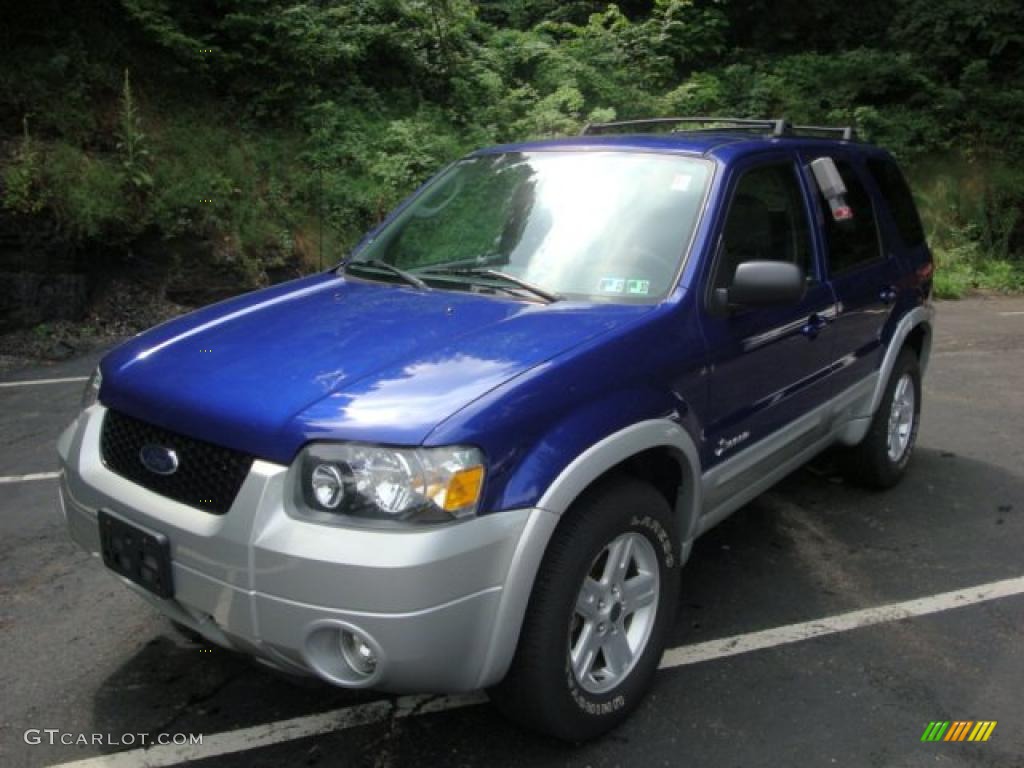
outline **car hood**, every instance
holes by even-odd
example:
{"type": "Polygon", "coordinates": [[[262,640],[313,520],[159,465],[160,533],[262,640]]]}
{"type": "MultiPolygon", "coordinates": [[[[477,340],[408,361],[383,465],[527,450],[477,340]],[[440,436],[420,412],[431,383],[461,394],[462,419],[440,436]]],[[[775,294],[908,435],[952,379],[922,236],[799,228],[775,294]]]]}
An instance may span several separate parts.
{"type": "Polygon", "coordinates": [[[650,307],[559,303],[544,305],[465,293],[422,290],[319,274],[233,299],[178,318],[132,339],[108,355],[102,363],[103,382],[100,397],[102,404],[164,428],[286,464],[307,440],[337,439],[418,445],[442,421],[498,385],[599,334],[604,333],[648,311],[650,307]]]}

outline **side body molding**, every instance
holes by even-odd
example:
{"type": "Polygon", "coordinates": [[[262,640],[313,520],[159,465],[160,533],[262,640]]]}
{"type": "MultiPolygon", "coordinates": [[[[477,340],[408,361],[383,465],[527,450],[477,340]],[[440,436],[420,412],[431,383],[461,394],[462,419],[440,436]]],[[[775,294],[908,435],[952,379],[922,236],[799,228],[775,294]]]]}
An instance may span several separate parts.
{"type": "Polygon", "coordinates": [[[683,479],[675,507],[682,539],[680,558],[684,563],[696,535],[702,500],[700,464],[696,446],[688,433],[678,424],[667,419],[656,419],[636,423],[601,440],[574,459],[552,483],[533,510],[514,554],[510,572],[496,614],[488,652],[479,680],[479,688],[493,685],[504,677],[512,660],[536,575],[547,546],[561,516],[585,489],[607,471],[640,452],[654,448],[665,447],[671,450],[680,464],[683,479]]]}

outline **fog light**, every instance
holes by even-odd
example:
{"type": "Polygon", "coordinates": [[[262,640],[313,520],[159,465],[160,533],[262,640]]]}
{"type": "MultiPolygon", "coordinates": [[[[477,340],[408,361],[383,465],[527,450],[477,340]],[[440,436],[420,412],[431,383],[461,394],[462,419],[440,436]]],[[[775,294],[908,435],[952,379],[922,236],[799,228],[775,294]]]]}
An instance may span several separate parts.
{"type": "Polygon", "coordinates": [[[375,653],[368,643],[354,632],[343,630],[341,634],[341,650],[345,661],[356,673],[367,676],[372,675],[377,668],[377,658],[375,653]]]}

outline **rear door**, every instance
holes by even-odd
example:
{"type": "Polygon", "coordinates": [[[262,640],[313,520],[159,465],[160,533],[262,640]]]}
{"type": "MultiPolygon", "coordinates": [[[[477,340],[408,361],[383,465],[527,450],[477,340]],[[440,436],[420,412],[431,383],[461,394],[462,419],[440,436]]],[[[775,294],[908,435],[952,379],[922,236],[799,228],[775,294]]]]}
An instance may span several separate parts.
{"type": "MultiPolygon", "coordinates": [[[[852,219],[840,222],[834,220],[827,202],[814,185],[817,215],[823,239],[822,247],[828,279],[838,300],[834,339],[836,364],[834,394],[839,394],[877,371],[881,363],[885,327],[893,312],[903,268],[897,256],[885,248],[880,229],[878,204],[866,180],[864,164],[858,159],[845,153],[827,153],[834,161],[847,189],[846,201],[853,213],[852,219]]],[[[806,163],[821,155],[809,155],[804,158],[806,163]]]]}

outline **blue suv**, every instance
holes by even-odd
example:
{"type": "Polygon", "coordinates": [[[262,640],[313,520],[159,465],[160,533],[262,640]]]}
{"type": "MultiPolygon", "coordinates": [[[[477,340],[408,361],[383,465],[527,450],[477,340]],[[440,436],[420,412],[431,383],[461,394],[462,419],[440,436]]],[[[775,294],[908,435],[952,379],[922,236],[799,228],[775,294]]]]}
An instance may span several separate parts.
{"type": "Polygon", "coordinates": [[[486,688],[501,709],[530,727],[576,742],[596,736],[624,720],[651,684],[680,600],[680,569],[700,535],[822,450],[837,445],[852,478],[881,489],[899,481],[913,450],[932,335],[932,260],[908,186],[891,156],[844,130],[794,126],[784,121],[667,119],[590,126],[580,137],[487,148],[451,164],[404,203],[334,269],[198,310],[137,336],[107,355],[87,386],[81,414],[60,438],[61,503],[72,537],[177,624],[283,671],[317,676],[338,686],[408,692],[450,692],[486,688]]]}

